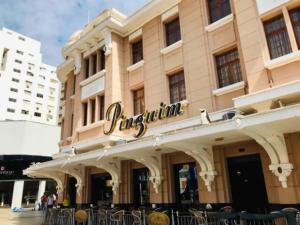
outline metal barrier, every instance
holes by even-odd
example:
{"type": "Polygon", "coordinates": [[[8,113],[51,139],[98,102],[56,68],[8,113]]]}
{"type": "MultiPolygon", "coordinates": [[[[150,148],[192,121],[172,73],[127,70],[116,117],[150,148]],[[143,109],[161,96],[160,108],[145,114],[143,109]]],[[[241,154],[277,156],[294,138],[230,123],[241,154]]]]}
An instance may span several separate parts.
{"type": "MultiPolygon", "coordinates": [[[[166,212],[170,218],[171,225],[300,225],[299,220],[300,214],[281,212],[266,214],[233,213],[219,212],[209,212],[194,210],[187,212],[172,211],[166,212]]],[[[75,209],[48,209],[45,214],[43,225],[147,225],[147,215],[144,210],[136,210],[128,211],[122,210],[86,209],[88,215],[88,219],[81,223],[77,223],[74,218],[75,209]]]]}

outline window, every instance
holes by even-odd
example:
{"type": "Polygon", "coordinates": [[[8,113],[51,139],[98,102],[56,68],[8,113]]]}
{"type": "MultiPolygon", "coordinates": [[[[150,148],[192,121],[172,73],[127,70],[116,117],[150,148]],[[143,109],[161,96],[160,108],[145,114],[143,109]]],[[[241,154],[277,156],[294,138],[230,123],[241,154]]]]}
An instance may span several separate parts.
{"type": "Polygon", "coordinates": [[[41,84],[38,84],[38,88],[43,89],[44,89],[45,86],[41,84]]]}
{"type": "Polygon", "coordinates": [[[290,15],[294,31],[295,34],[298,47],[299,49],[300,47],[300,8],[297,8],[295,9],[291,11],[290,10],[290,15]]]}
{"type": "Polygon", "coordinates": [[[105,100],[104,95],[100,96],[99,97],[99,101],[100,111],[100,115],[99,119],[102,120],[104,120],[104,114],[105,100]]]}
{"type": "Polygon", "coordinates": [[[87,124],[87,118],[88,106],[87,102],[86,102],[82,104],[83,116],[83,126],[86,126],[87,124]]]}
{"type": "Polygon", "coordinates": [[[29,71],[28,70],[26,74],[29,76],[33,77],[35,75],[31,72],[29,71]]]}
{"type": "Polygon", "coordinates": [[[54,79],[50,79],[50,82],[54,84],[57,84],[58,82],[58,81],[54,79]]]}
{"type": "Polygon", "coordinates": [[[230,0],[208,0],[208,7],[209,11],[210,21],[212,23],[230,14],[231,14],[230,0]]]}
{"type": "Polygon", "coordinates": [[[15,109],[8,108],[7,111],[7,112],[14,113],[15,113],[15,109]]]}
{"type": "Polygon", "coordinates": [[[84,60],[85,74],[85,78],[88,78],[89,76],[89,58],[87,58],[84,60]]]}
{"type": "Polygon", "coordinates": [[[280,16],[276,18],[265,22],[264,25],[266,36],[270,54],[271,59],[273,59],[287,54],[292,52],[291,46],[286,26],[284,20],[283,16],[280,16]]]}
{"type": "MultiPolygon", "coordinates": [[[[74,135],[73,134],[73,130],[74,120],[74,115],[72,112],[71,118],[70,131],[70,136],[74,135]]],[[[52,117],[52,116],[51,115],[51,117],[52,117]]]]}
{"type": "Polygon", "coordinates": [[[238,82],[242,81],[242,75],[240,65],[239,55],[237,49],[233,49],[233,50],[227,52],[223,54],[219,55],[215,57],[216,61],[217,71],[219,84],[219,88],[221,88],[238,82]]]}
{"type": "MultiPolygon", "coordinates": [[[[74,75],[73,78],[73,90],[72,94],[74,95],[75,94],[76,86],[76,75],[74,75]]],[[[54,90],[53,89],[53,91],[54,91],[54,90]]]]}
{"type": "Polygon", "coordinates": [[[13,71],[17,73],[21,73],[21,70],[17,69],[14,68],[13,71]]]}
{"type": "Polygon", "coordinates": [[[169,76],[169,80],[170,98],[170,103],[174,103],[179,102],[186,99],[185,83],[184,76],[184,72],[182,71],[173,75],[169,76]]]}
{"type": "Polygon", "coordinates": [[[18,39],[24,41],[25,41],[25,38],[20,36],[19,35],[18,39]]]}
{"type": "Polygon", "coordinates": [[[45,80],[45,76],[41,75],[39,75],[40,78],[44,80],[45,80]]]}
{"type": "Polygon", "coordinates": [[[21,113],[25,115],[28,115],[29,113],[29,111],[27,110],[21,110],[21,113]]]}
{"type": "Polygon", "coordinates": [[[142,60],[143,60],[143,42],[144,41],[140,40],[136,42],[131,44],[132,54],[132,64],[134,64],[142,60]]]}
{"type": "Polygon", "coordinates": [[[20,82],[20,80],[15,78],[12,78],[12,81],[18,83],[20,82]]]}
{"type": "Polygon", "coordinates": [[[10,88],[11,93],[12,92],[16,92],[17,94],[18,90],[19,89],[14,88],[10,88]]]}
{"type": "Polygon", "coordinates": [[[34,116],[39,117],[41,117],[41,113],[37,112],[36,113],[35,111],[34,116]]]}
{"type": "Polygon", "coordinates": [[[95,99],[91,99],[90,101],[91,107],[91,123],[94,123],[95,122],[96,112],[96,100],[95,99]]]}
{"type": "Polygon", "coordinates": [[[11,102],[14,102],[14,104],[17,100],[14,98],[9,98],[10,103],[11,102]]]}
{"type": "Polygon", "coordinates": [[[179,17],[177,17],[177,18],[171,21],[166,23],[165,25],[166,39],[166,44],[167,46],[172,45],[172,44],[177,42],[177,41],[181,40],[181,36],[180,25],[179,17]]]}
{"type": "Polygon", "coordinates": [[[99,55],[98,59],[99,61],[99,65],[98,63],[99,67],[98,70],[100,71],[105,69],[105,53],[102,49],[100,50],[99,51],[98,55],[99,55]]]}
{"type": "Polygon", "coordinates": [[[22,64],[22,61],[17,59],[15,59],[15,62],[19,64],[22,64]]]}
{"type": "Polygon", "coordinates": [[[1,69],[3,72],[5,70],[6,66],[7,58],[9,49],[5,48],[4,48],[2,56],[1,69]]]}
{"type": "Polygon", "coordinates": [[[25,54],[24,53],[23,51],[18,50],[15,52],[21,55],[25,54]]]}
{"type": "Polygon", "coordinates": [[[133,101],[134,111],[134,115],[138,115],[143,113],[145,110],[144,93],[144,88],[140,88],[142,89],[134,90],[133,93],[133,101]]]}
{"type": "Polygon", "coordinates": [[[36,96],[39,98],[43,98],[43,94],[39,93],[38,92],[36,96]]]}
{"type": "Polygon", "coordinates": [[[96,74],[97,72],[97,54],[93,54],[92,57],[92,75],[96,74]]]}
{"type": "Polygon", "coordinates": [[[31,96],[31,91],[25,90],[24,89],[24,94],[29,96],[30,94],[31,96]]]}

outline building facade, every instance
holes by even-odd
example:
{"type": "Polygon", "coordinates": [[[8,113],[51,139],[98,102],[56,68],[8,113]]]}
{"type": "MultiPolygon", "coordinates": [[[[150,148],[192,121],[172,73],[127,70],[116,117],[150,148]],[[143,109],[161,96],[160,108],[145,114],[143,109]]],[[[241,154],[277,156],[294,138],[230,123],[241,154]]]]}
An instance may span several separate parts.
{"type": "Polygon", "coordinates": [[[40,50],[41,44],[37,41],[8,29],[3,28],[0,31],[0,88],[1,92],[0,101],[1,105],[0,112],[0,120],[25,120],[39,122],[54,125],[56,125],[58,121],[58,108],[60,89],[60,84],[56,75],[56,68],[52,66],[43,63],[40,50]]]}
{"type": "Polygon", "coordinates": [[[60,152],[54,160],[29,167],[24,173],[31,176],[52,178],[56,181],[60,200],[70,198],[72,204],[133,204],[138,205],[161,204],[212,204],[214,208],[226,204],[232,204],[236,210],[265,211],[273,207],[299,204],[300,156],[299,152],[300,140],[300,51],[300,0],[263,1],[247,0],[153,0],[128,18],[114,9],[105,11],[79,31],[75,32],[62,50],[66,61],[58,67],[58,77],[64,84],[64,96],[61,121],[62,129],[60,152]]]}
{"type": "Polygon", "coordinates": [[[9,207],[14,208],[27,207],[31,207],[35,205],[36,201],[40,202],[40,198],[45,191],[55,192],[55,185],[52,180],[46,179],[33,179],[22,174],[22,171],[34,163],[44,162],[52,159],[52,155],[56,154],[59,150],[57,144],[60,138],[60,127],[28,121],[0,121],[0,139],[1,143],[0,154],[0,207],[9,207]]]}

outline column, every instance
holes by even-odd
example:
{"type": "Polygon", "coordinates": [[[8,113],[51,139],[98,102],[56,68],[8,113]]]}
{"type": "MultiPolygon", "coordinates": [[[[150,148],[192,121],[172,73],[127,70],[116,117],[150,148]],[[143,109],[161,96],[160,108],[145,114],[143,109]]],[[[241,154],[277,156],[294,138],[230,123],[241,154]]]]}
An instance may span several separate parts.
{"type": "Polygon", "coordinates": [[[44,180],[40,181],[39,182],[39,187],[37,197],[37,201],[39,202],[41,201],[41,197],[42,197],[45,191],[46,187],[46,181],[44,180]]]}
{"type": "Polygon", "coordinates": [[[23,180],[19,181],[15,181],[14,183],[13,194],[11,208],[18,207],[16,208],[20,208],[22,205],[22,198],[23,194],[24,182],[23,180]]]}

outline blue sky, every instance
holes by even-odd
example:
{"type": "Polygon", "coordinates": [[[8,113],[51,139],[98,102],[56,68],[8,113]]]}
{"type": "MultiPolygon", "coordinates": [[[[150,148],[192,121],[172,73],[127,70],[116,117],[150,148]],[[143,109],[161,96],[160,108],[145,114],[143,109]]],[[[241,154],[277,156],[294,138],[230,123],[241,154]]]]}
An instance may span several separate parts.
{"type": "Polygon", "coordinates": [[[128,16],[150,0],[0,0],[0,27],[5,27],[13,30],[37,40],[39,40],[42,44],[43,61],[48,64],[56,66],[62,62],[61,49],[67,41],[71,34],[80,29],[87,23],[89,13],[90,19],[94,18],[106,8],[115,8],[128,16]]]}

